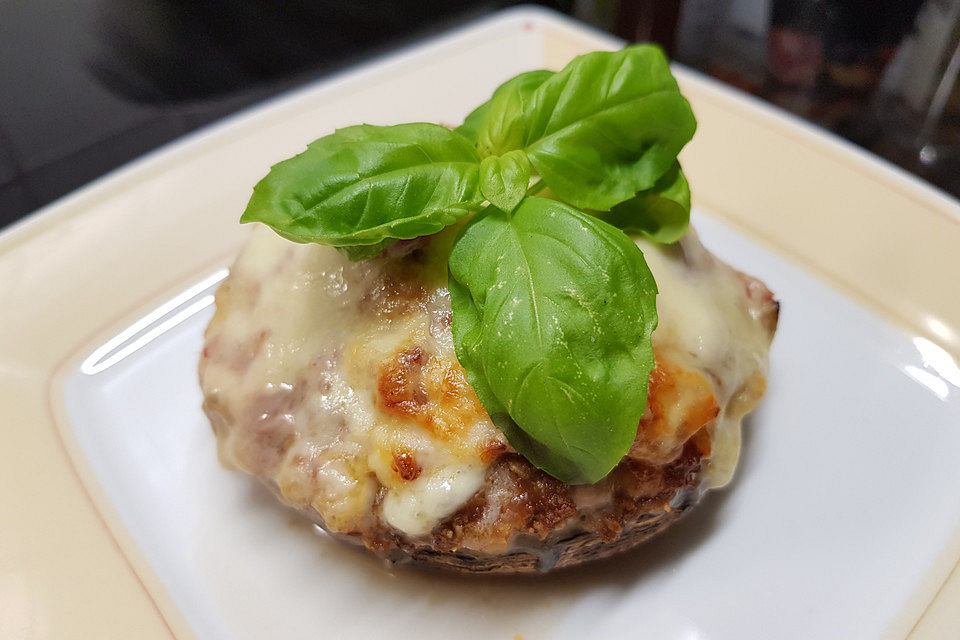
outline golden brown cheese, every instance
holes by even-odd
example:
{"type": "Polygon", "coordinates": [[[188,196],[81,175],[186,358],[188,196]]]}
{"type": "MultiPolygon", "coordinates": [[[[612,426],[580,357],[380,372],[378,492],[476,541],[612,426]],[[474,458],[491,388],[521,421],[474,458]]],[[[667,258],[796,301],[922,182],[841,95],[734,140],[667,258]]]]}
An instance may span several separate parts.
{"type": "MultiPolygon", "coordinates": [[[[347,532],[387,527],[411,538],[426,536],[443,521],[463,512],[483,487],[483,505],[474,509],[479,526],[504,527],[508,519],[541,533],[579,510],[613,513],[615,497],[596,486],[549,492],[550,479],[518,470],[505,439],[488,418],[457,361],[452,343],[445,257],[454,230],[426,239],[397,243],[378,259],[353,264],[328,247],[292,244],[261,227],[254,232],[217,295],[217,312],[208,329],[201,367],[201,382],[223,463],[261,477],[277,487],[284,500],[298,508],[315,510],[330,529],[347,532]],[[523,489],[530,495],[567,496],[541,505],[550,517],[525,512],[511,491],[523,489]]],[[[697,467],[706,455],[705,484],[713,487],[728,481],[738,457],[740,420],[762,394],[770,332],[759,321],[771,304],[750,281],[711,256],[690,231],[678,246],[664,247],[639,242],[658,283],[659,326],[653,336],[658,365],[651,376],[648,408],[639,424],[638,439],[619,473],[626,483],[652,478],[679,462],[692,441],[697,467]]]]}
{"type": "Polygon", "coordinates": [[[657,362],[649,378],[647,408],[639,423],[638,434],[628,456],[657,465],[664,465],[678,457],[687,441],[716,418],[720,411],[711,385],[701,373],[687,370],[661,358],[657,362]]]}

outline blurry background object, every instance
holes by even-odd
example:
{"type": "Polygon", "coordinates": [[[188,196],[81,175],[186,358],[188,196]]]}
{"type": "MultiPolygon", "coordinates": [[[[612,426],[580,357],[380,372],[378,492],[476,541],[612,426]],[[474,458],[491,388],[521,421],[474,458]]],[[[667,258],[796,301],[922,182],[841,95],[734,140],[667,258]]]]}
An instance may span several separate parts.
{"type": "MultiPolygon", "coordinates": [[[[0,3],[0,227],[170,140],[265,98],[434,33],[518,3],[505,0],[287,0],[281,3],[264,0],[90,0],[84,3],[55,0],[5,0],[0,3]]],[[[651,40],[660,43],[675,59],[809,119],[901,165],[954,194],[960,195],[960,10],[960,0],[546,0],[540,3],[632,41],[651,40]]]]}
{"type": "Polygon", "coordinates": [[[960,69],[960,0],[943,0],[924,4],[916,22],[916,28],[904,41],[885,71],[873,104],[872,116],[880,133],[874,147],[875,151],[923,177],[956,193],[960,192],[960,85],[957,80],[960,69]]]}

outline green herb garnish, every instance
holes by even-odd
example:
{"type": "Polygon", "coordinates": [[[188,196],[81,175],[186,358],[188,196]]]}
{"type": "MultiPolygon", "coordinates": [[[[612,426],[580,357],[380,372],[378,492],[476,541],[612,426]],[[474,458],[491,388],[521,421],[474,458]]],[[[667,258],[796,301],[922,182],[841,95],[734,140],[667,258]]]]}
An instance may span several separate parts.
{"type": "Polygon", "coordinates": [[[453,331],[458,357],[485,408],[513,445],[537,466],[570,483],[594,482],[608,473],[631,447],[645,406],[647,379],[653,366],[653,352],[649,337],[657,323],[655,300],[657,287],[640,251],[626,234],[590,215],[551,199],[528,197],[511,215],[495,209],[472,219],[461,232],[450,255],[450,294],[454,314],[453,331]]]}
{"type": "MultiPolygon", "coordinates": [[[[341,129],[310,144],[306,151],[274,166],[266,177],[257,184],[241,220],[264,222],[287,238],[299,242],[312,242],[339,247],[378,245],[387,241],[433,234],[479,208],[484,200],[479,189],[479,157],[473,144],[457,133],[436,124],[416,123],[391,126],[358,125],[341,129]]],[[[359,251],[360,258],[371,257],[359,251]]]]}
{"type": "Polygon", "coordinates": [[[484,406],[513,446],[534,464],[566,483],[590,483],[603,478],[629,450],[646,404],[647,379],[654,364],[651,337],[656,325],[656,285],[639,248],[624,232],[640,234],[656,242],[673,242],[682,236],[689,222],[690,190],[676,157],[697,126],[661,51],[653,45],[635,45],[618,52],[596,52],[576,58],[560,72],[531,71],[505,82],[454,131],[426,122],[385,127],[362,125],[341,129],[310,144],[304,153],[276,165],[257,186],[241,220],[264,222],[288,239],[336,246],[352,260],[372,259],[393,241],[432,234],[473,213],[455,240],[448,260],[455,352],[484,406]],[[532,195],[547,186],[556,200],[532,195]]]}

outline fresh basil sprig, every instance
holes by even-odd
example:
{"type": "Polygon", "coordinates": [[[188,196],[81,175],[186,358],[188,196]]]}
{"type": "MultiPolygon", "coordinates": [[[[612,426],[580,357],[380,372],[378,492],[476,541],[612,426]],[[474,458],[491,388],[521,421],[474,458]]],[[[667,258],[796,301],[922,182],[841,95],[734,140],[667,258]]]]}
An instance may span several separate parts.
{"type": "Polygon", "coordinates": [[[276,165],[257,186],[241,220],[265,222],[289,240],[333,245],[353,260],[372,259],[393,241],[432,234],[474,213],[454,242],[449,259],[454,344],[458,358],[485,408],[513,446],[533,463],[566,483],[595,482],[608,473],[629,450],[645,407],[647,380],[653,364],[651,334],[656,325],[656,286],[639,248],[623,232],[640,234],[656,242],[672,243],[683,235],[689,222],[690,190],[675,156],[695,132],[696,122],[658,47],[638,44],[619,51],[581,55],[559,72],[539,70],[523,73],[505,82],[455,130],[424,123],[380,127],[363,125],[341,129],[310,144],[304,153],[276,165]],[[546,186],[557,200],[529,195],[546,186]]]}
{"type": "Polygon", "coordinates": [[[595,482],[607,474],[631,447],[645,406],[647,380],[654,363],[650,336],[657,323],[655,300],[657,288],[639,248],[623,232],[590,215],[553,200],[529,197],[510,215],[494,208],[472,219],[461,232],[449,258],[453,331],[458,357],[486,410],[511,441],[531,462],[569,483],[595,482]]]}

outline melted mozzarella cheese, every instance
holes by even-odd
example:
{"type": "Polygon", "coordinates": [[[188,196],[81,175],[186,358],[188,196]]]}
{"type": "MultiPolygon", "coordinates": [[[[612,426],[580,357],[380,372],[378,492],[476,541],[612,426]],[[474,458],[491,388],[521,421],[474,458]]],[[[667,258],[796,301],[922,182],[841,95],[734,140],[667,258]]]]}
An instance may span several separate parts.
{"type": "Polygon", "coordinates": [[[389,492],[382,502],[382,512],[385,519],[390,525],[409,535],[422,535],[427,533],[441,520],[455,511],[479,489],[483,481],[485,468],[479,461],[473,465],[454,465],[438,467],[428,475],[422,475],[415,480],[398,489],[389,492]]]}
{"type": "MultiPolygon", "coordinates": [[[[407,345],[415,345],[442,361],[455,362],[452,338],[442,319],[449,314],[449,298],[443,286],[428,286],[413,310],[402,314],[372,307],[379,287],[386,286],[375,262],[350,263],[332,248],[292,244],[264,228],[257,229],[233,266],[229,280],[218,294],[218,311],[207,333],[207,343],[252,351],[242,367],[234,357],[206,357],[201,370],[204,394],[231,411],[234,427],[219,435],[220,458],[227,464],[273,480],[286,500],[298,508],[313,507],[334,529],[347,530],[359,525],[379,500],[387,523],[411,535],[427,532],[477,490],[483,478],[482,450],[503,437],[484,414],[470,413],[468,421],[457,421],[455,433],[435,434],[418,422],[385,411],[377,405],[378,371],[382,363],[407,345]],[[250,448],[273,445],[270,439],[264,444],[262,422],[278,422],[281,439],[289,437],[294,442],[274,466],[260,467],[261,457],[248,455],[250,448]],[[414,481],[404,480],[390,464],[395,451],[411,452],[422,471],[414,481]]],[[[428,267],[426,277],[441,283],[428,267]]]]}
{"type": "Polygon", "coordinates": [[[739,457],[742,419],[762,394],[767,372],[767,358],[770,337],[751,312],[751,306],[745,298],[745,284],[735,271],[718,260],[701,245],[691,228],[676,246],[655,245],[638,239],[660,292],[657,302],[659,325],[653,336],[654,351],[670,354],[671,359],[687,368],[700,371],[713,381],[715,394],[721,411],[712,430],[713,451],[705,478],[707,488],[723,486],[731,480],[739,457]],[[752,402],[732,402],[734,397],[749,395],[752,402]]]}
{"type": "MultiPolygon", "coordinates": [[[[293,244],[262,228],[256,229],[217,296],[217,313],[207,332],[200,376],[207,403],[214,413],[221,461],[272,481],[286,501],[299,508],[314,508],[333,530],[351,531],[376,514],[392,527],[411,536],[426,534],[480,489],[487,466],[483,451],[505,440],[480,407],[457,365],[449,327],[449,300],[442,237],[415,277],[389,271],[399,263],[384,259],[352,263],[329,247],[293,244]]],[[[750,402],[732,402],[756,378],[765,376],[767,338],[744,303],[744,286],[734,271],[714,259],[690,232],[678,246],[666,247],[639,242],[658,284],[659,326],[654,335],[654,349],[711,380],[721,411],[713,426],[713,451],[706,482],[715,487],[729,481],[739,452],[740,418],[750,402]]]]}

